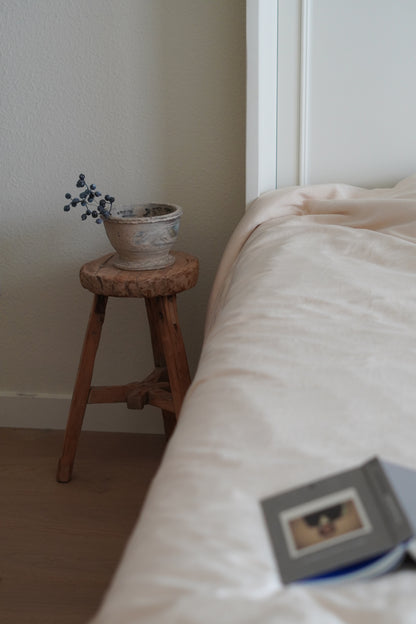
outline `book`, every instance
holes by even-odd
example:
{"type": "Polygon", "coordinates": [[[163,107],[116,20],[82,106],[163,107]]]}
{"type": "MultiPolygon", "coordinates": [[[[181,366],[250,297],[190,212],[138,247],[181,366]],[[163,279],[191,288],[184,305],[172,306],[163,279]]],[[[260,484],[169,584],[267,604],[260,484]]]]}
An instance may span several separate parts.
{"type": "Polygon", "coordinates": [[[369,578],[384,574],[400,566],[408,555],[416,561],[416,471],[378,458],[373,457],[362,465],[275,495],[262,500],[261,504],[271,543],[283,583],[302,582],[336,582],[369,578]]]}

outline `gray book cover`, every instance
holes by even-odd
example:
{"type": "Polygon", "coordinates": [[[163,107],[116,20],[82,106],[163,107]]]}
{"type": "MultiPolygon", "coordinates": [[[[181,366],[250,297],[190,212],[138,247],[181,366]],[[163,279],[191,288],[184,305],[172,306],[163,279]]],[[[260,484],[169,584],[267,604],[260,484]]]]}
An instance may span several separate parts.
{"type": "Polygon", "coordinates": [[[391,552],[405,543],[414,536],[416,525],[416,471],[373,458],[363,465],[276,495],[261,501],[263,512],[282,580],[286,583],[314,578],[365,564],[391,552]]]}

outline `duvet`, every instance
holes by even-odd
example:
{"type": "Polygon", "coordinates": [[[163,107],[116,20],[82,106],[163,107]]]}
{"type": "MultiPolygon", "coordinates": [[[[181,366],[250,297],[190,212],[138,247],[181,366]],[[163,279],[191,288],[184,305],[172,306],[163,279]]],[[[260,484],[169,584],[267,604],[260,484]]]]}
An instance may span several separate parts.
{"type": "Polygon", "coordinates": [[[416,622],[416,568],[411,566],[371,581],[331,586],[282,585],[261,512],[261,498],[350,467],[376,455],[416,468],[416,175],[389,189],[364,189],[336,184],[283,189],[261,196],[246,212],[228,243],[215,280],[207,316],[206,335],[198,369],[183,406],[180,419],[111,586],[92,624],[255,623],[371,624],[416,622]]]}

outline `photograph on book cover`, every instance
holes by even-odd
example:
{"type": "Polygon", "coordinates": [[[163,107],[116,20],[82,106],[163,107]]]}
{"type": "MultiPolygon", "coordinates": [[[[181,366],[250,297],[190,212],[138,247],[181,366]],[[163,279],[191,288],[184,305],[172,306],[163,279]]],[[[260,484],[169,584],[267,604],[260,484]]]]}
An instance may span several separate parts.
{"type": "Polygon", "coordinates": [[[357,490],[353,487],[342,490],[284,510],[279,513],[279,518],[285,539],[289,556],[293,558],[298,558],[335,545],[342,542],[356,538],[371,532],[373,528],[357,490]]]}
{"type": "Polygon", "coordinates": [[[317,480],[261,500],[268,532],[283,583],[304,580],[341,570],[349,566],[368,563],[372,558],[387,554],[412,536],[412,530],[400,505],[396,501],[395,492],[378,459],[373,458],[361,466],[317,480]]]}

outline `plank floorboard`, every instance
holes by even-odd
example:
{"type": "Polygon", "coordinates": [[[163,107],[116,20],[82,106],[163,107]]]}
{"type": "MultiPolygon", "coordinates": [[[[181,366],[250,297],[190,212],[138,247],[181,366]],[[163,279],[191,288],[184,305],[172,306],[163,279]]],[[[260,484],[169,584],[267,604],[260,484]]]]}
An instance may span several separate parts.
{"type": "Polygon", "coordinates": [[[164,436],[158,435],[92,432],[82,432],[72,480],[69,484],[58,484],[55,480],[56,467],[63,440],[63,431],[54,431],[2,428],[0,435],[0,624],[85,624],[96,611],[107,588],[138,515],[150,483],[158,468],[165,446],[164,436]]]}

